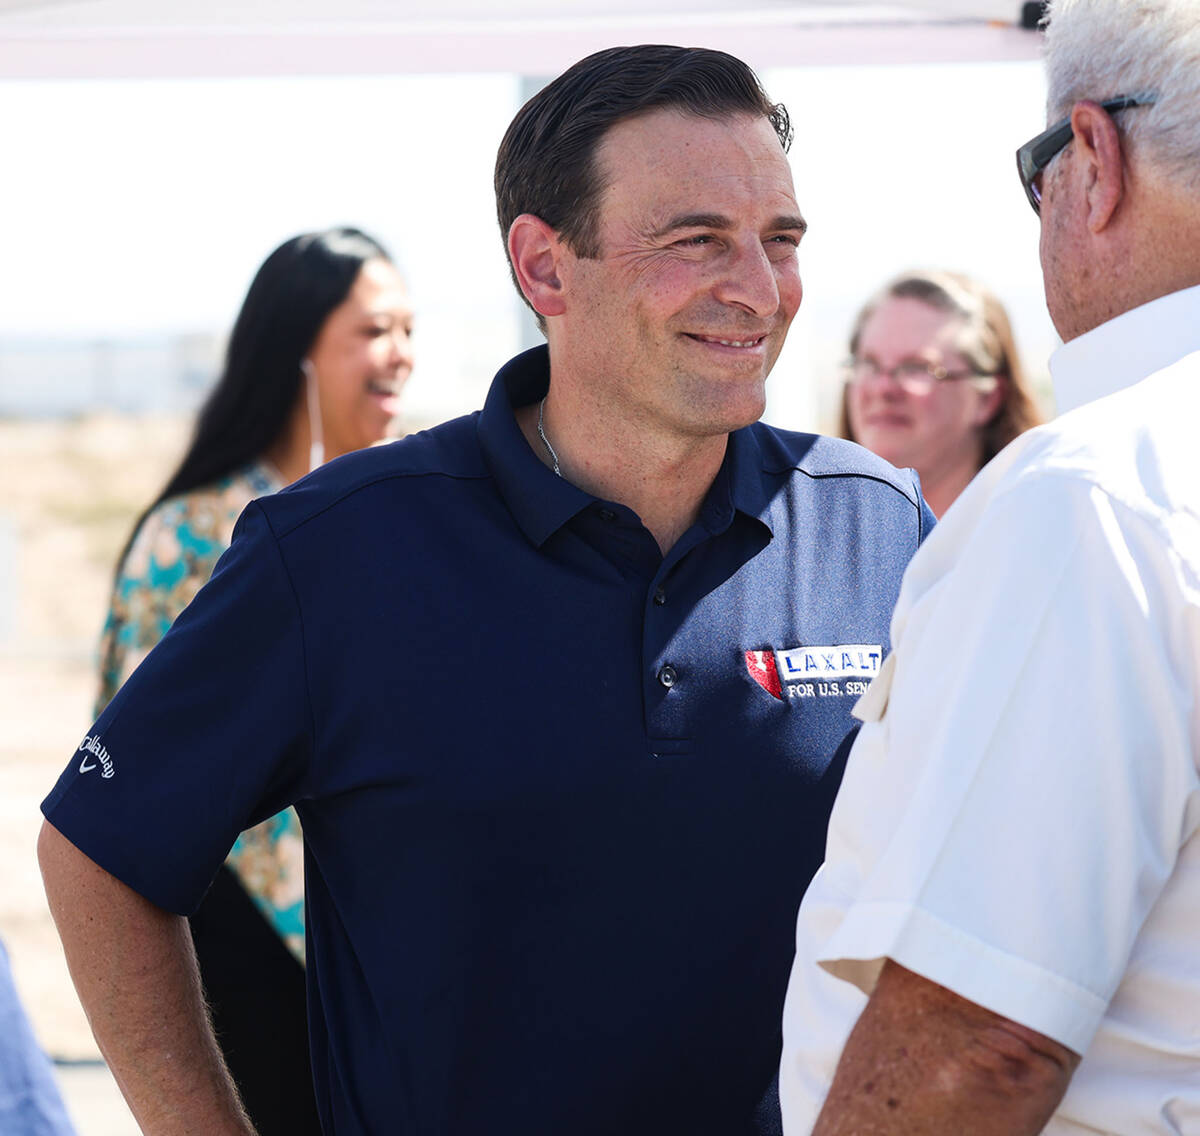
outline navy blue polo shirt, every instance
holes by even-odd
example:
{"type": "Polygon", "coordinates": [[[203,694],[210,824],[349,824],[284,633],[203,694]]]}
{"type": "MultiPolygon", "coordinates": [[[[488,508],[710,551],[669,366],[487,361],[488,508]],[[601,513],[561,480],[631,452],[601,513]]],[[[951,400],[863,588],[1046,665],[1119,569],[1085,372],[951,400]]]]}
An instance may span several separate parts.
{"type": "Polygon", "coordinates": [[[341,460],[247,509],[213,578],[100,717],[43,807],[50,821],[92,859],[157,904],[182,914],[194,909],[239,831],[294,802],[305,832],[312,1048],[319,1106],[328,1133],[590,1136],[749,1134],[779,1062],[781,1017],[799,899],[819,863],[855,700],[888,649],[888,625],[904,567],[932,522],[912,478],[850,443],[756,426],[736,432],[697,521],[665,558],[634,513],[556,478],[528,447],[512,412],[546,392],[549,365],[544,347],[517,357],[499,373],[482,412],[341,460]]]}

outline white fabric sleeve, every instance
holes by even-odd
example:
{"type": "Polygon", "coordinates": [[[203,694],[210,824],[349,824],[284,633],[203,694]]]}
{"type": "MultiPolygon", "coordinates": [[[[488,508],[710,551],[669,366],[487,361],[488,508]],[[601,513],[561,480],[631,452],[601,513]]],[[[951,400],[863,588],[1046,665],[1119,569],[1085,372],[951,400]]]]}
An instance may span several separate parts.
{"type": "Polygon", "coordinates": [[[913,565],[914,602],[894,634],[895,667],[883,717],[862,727],[832,819],[823,888],[852,897],[846,914],[820,954],[821,965],[869,993],[886,956],[974,1002],[1084,1052],[1121,978],[1135,937],[1176,862],[1195,769],[1192,754],[1195,612],[1182,603],[1176,569],[1152,520],[1134,515],[1094,487],[1052,475],[1024,479],[991,502],[941,578],[920,579],[922,565],[938,569],[936,555],[913,565]]]}

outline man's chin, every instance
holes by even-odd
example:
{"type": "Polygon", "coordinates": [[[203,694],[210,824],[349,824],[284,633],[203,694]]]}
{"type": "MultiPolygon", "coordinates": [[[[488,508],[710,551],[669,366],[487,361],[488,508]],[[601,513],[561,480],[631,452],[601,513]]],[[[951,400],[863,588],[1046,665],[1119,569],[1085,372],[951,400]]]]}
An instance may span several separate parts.
{"type": "Polygon", "coordinates": [[[761,419],[766,409],[765,392],[762,397],[744,401],[724,408],[714,416],[717,420],[713,433],[728,433],[750,426],[761,419]]]}

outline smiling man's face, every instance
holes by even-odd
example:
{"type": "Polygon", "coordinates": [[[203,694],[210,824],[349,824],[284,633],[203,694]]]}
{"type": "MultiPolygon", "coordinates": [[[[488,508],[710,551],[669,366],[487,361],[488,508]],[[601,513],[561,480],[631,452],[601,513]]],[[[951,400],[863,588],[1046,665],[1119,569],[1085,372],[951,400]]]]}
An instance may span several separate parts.
{"type": "Polygon", "coordinates": [[[566,303],[558,358],[585,380],[591,394],[632,426],[699,438],[724,433],[758,420],[765,406],[765,384],[802,297],[797,251],[804,229],[787,160],[774,130],[765,118],[743,115],[713,120],[671,110],[656,110],[616,124],[605,136],[596,155],[602,182],[596,259],[568,256],[561,265],[566,303]]]}

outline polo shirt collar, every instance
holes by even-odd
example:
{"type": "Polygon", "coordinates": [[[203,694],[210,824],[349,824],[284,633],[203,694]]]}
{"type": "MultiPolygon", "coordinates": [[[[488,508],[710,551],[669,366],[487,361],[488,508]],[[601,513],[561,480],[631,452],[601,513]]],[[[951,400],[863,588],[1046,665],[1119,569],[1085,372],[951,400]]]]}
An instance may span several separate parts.
{"type": "MultiPolygon", "coordinates": [[[[498,372],[490,388],[478,421],[478,434],[482,451],[500,492],[520,528],[531,542],[540,547],[553,533],[597,500],[548,468],[531,449],[516,421],[514,410],[539,401],[549,390],[549,353],[543,344],[514,357],[498,372]]],[[[725,459],[701,509],[700,522],[711,534],[723,532],[732,522],[735,509],[767,525],[769,499],[762,475],[762,454],[752,426],[730,434],[725,459]]]]}
{"type": "Polygon", "coordinates": [[[724,529],[731,521],[733,509],[760,522],[773,532],[769,516],[771,499],[764,475],[764,461],[755,425],[734,431],[730,434],[724,463],[706,502],[705,509],[719,500],[725,507],[719,526],[724,529]]]}
{"type": "Polygon", "coordinates": [[[1200,348],[1200,285],[1163,296],[1124,313],[1061,346],[1051,357],[1050,364],[1059,414],[1132,385],[1200,348]]]}
{"type": "Polygon", "coordinates": [[[486,398],[478,423],[478,436],[483,453],[501,494],[519,526],[531,542],[539,547],[559,528],[592,503],[595,499],[549,469],[531,449],[515,418],[514,410],[541,400],[549,390],[549,358],[547,345],[539,345],[513,358],[497,373],[486,398]]]}

